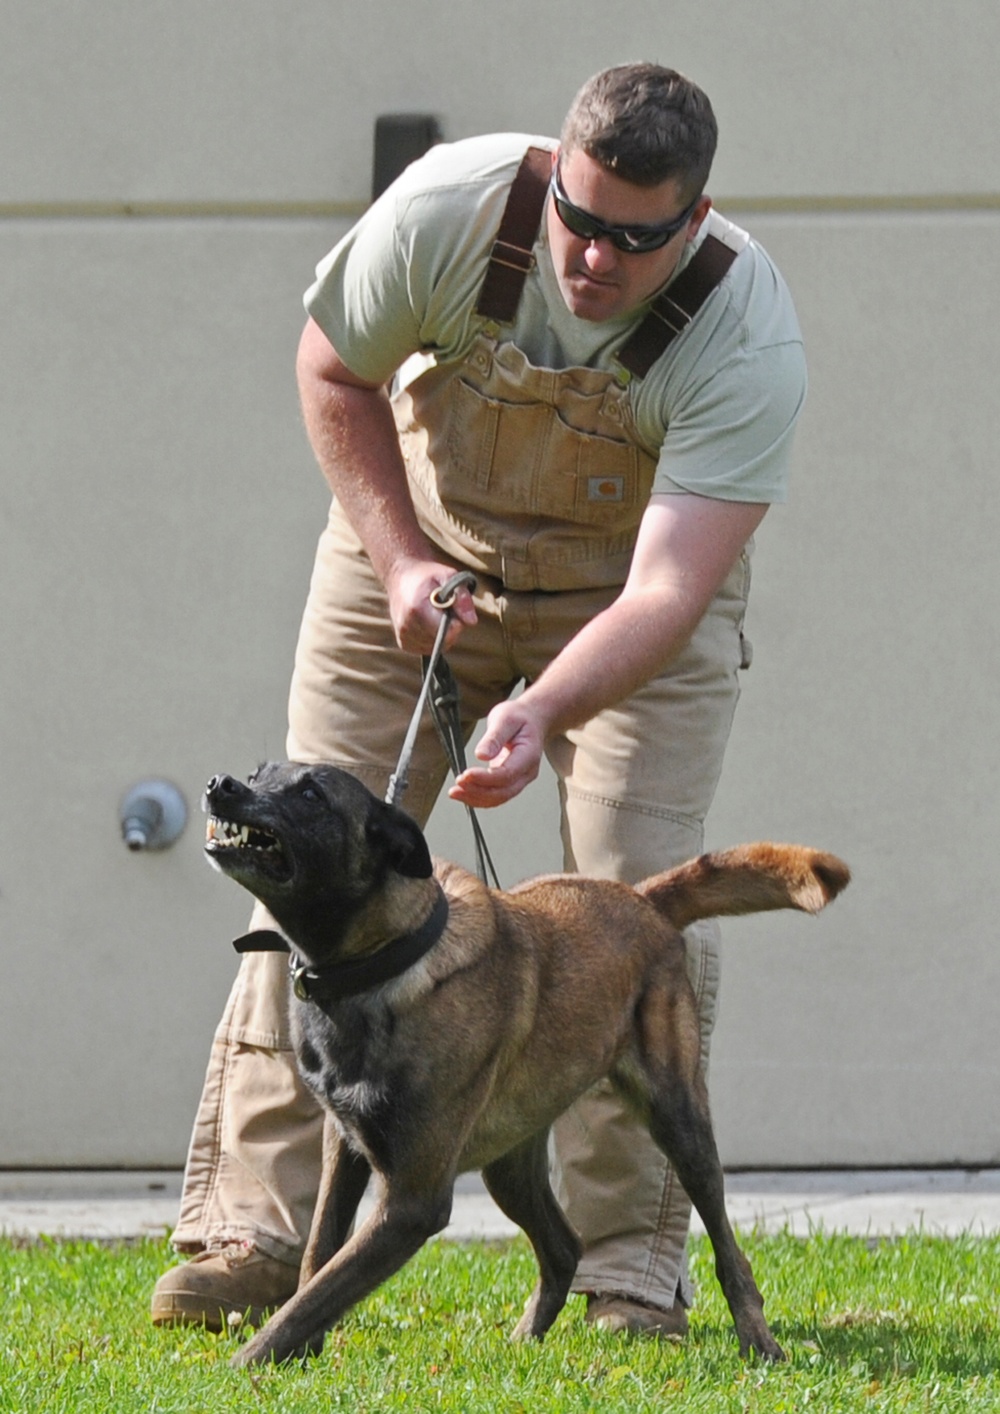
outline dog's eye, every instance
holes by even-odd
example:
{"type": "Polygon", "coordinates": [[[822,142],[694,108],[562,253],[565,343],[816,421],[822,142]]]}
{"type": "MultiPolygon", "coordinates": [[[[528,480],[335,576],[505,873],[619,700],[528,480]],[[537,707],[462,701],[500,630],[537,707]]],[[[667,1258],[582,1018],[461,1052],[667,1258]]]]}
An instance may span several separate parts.
{"type": "Polygon", "coordinates": [[[316,787],[311,784],[307,784],[302,787],[301,794],[302,798],[313,803],[320,801],[322,797],[316,787]]]}

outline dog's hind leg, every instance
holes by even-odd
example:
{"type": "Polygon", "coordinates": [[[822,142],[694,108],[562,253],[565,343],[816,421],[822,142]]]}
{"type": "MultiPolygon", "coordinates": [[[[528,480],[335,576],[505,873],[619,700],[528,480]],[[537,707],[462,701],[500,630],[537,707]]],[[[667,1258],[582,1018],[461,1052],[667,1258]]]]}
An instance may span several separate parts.
{"type": "Polygon", "coordinates": [[[367,1159],[349,1148],[331,1117],[327,1115],[324,1126],[322,1176],[309,1238],[300,1273],[300,1286],[304,1285],[325,1265],[347,1240],[372,1170],[367,1159]]]}
{"type": "MultiPolygon", "coordinates": [[[[699,1062],[694,993],[653,986],[643,1000],[639,1016],[641,1050],[638,1070],[645,1075],[645,1094],[641,1098],[652,1138],[669,1158],[683,1186],[702,1219],[714,1250],[716,1273],[733,1317],[743,1356],[752,1350],[772,1361],[785,1359],[763,1316],[763,1302],[748,1261],[738,1247],[725,1208],[724,1179],[712,1128],[707,1093],[699,1062]]],[[[635,1098],[635,1071],[621,1079],[635,1098]]]]}
{"type": "Polygon", "coordinates": [[[751,1349],[769,1360],[781,1361],[786,1357],[772,1334],[763,1315],[763,1300],[756,1285],[749,1262],[738,1247],[725,1210],[724,1179],[707,1114],[694,1105],[690,1093],[681,1093],[666,1099],[660,1094],[653,1108],[649,1131],[670,1159],[684,1188],[702,1219],[714,1250],[716,1273],[734,1320],[742,1354],[746,1355],[751,1349]]]}
{"type": "Polygon", "coordinates": [[[563,1307],[581,1255],[581,1244],[554,1197],[549,1180],[548,1132],[546,1128],[482,1169],[482,1176],[487,1189],[505,1215],[520,1226],[531,1242],[539,1267],[539,1280],[512,1335],[515,1340],[530,1337],[541,1339],[563,1307]]]}

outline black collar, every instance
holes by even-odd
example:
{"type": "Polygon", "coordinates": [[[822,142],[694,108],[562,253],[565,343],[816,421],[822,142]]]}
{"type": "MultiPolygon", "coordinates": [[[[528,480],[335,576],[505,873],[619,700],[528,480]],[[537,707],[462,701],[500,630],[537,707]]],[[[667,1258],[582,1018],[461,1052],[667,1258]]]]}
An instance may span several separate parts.
{"type": "Polygon", "coordinates": [[[436,902],[427,919],[416,929],[392,939],[375,953],[362,958],[324,964],[316,967],[304,965],[281,934],[273,930],[256,930],[235,939],[233,945],[237,952],[274,951],[290,953],[289,965],[294,993],[299,999],[322,1003],[360,994],[399,976],[424,956],[443,934],[448,921],[449,907],[445,894],[439,888],[436,902]]]}

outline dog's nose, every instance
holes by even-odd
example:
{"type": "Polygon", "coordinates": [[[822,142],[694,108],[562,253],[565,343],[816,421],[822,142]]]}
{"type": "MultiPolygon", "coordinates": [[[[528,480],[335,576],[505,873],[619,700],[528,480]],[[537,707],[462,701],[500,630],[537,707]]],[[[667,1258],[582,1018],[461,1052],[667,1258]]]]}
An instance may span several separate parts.
{"type": "Polygon", "coordinates": [[[209,781],[206,787],[206,796],[210,798],[222,795],[232,795],[238,790],[238,784],[233,777],[227,774],[213,776],[209,781]]]}

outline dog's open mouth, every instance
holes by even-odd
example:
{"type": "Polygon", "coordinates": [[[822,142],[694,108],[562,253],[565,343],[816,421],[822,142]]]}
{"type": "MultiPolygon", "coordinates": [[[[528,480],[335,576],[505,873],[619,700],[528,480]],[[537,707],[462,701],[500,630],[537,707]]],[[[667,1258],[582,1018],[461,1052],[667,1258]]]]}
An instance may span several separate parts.
{"type": "Polygon", "coordinates": [[[209,855],[229,864],[242,863],[261,864],[267,866],[270,872],[287,873],[288,869],[286,858],[278,836],[269,830],[220,818],[212,815],[207,822],[205,848],[209,855]]]}

